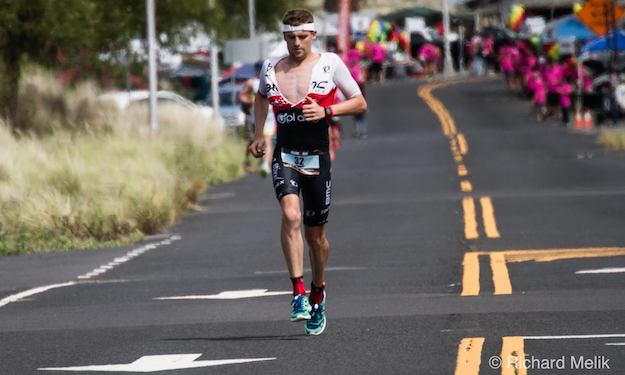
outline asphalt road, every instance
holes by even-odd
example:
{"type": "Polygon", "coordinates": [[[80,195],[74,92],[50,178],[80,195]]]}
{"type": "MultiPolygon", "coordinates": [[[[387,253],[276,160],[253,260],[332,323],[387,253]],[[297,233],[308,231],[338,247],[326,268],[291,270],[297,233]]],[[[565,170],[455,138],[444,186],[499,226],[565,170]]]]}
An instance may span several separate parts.
{"type": "MultiPolygon", "coordinates": [[[[506,91],[501,80],[486,79],[434,86],[412,81],[390,82],[370,87],[369,139],[345,139],[333,168],[333,201],[328,229],[331,251],[328,273],[328,327],[321,337],[306,337],[302,325],[288,322],[290,285],[279,246],[278,235],[280,215],[270,182],[254,175],[212,189],[204,198],[205,211],[191,213],[168,233],[127,248],[0,258],[0,374],[92,373],[85,370],[127,373],[186,366],[191,368],[154,372],[160,374],[542,374],[625,374],[625,234],[622,223],[625,206],[625,154],[601,150],[593,136],[574,133],[552,122],[536,123],[529,114],[529,103],[506,91]],[[514,369],[505,364],[525,359],[528,366],[514,369]],[[217,363],[208,361],[231,359],[246,363],[217,363]],[[496,368],[498,355],[505,368],[496,368]]],[[[347,119],[346,133],[353,128],[347,119]]]]}

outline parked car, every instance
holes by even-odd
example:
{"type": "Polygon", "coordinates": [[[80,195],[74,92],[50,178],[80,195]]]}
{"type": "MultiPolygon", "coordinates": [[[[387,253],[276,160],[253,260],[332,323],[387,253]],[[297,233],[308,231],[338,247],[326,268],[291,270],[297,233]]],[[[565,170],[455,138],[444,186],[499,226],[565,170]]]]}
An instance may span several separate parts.
{"type": "MultiPolygon", "coordinates": [[[[238,98],[240,90],[241,92],[242,85],[232,84],[226,84],[219,87],[219,112],[224,121],[224,125],[228,128],[242,127],[245,123],[246,115],[242,110],[238,98]]],[[[209,97],[206,103],[212,103],[211,98],[209,97]]]]}
{"type": "MultiPolygon", "coordinates": [[[[157,91],[157,103],[160,105],[177,108],[180,108],[185,111],[189,111],[193,115],[200,116],[208,121],[216,121],[219,126],[223,128],[224,121],[220,114],[216,113],[211,106],[203,105],[198,105],[192,102],[178,94],[168,91],[157,91]]],[[[105,93],[99,96],[97,100],[110,103],[121,111],[125,111],[135,107],[143,107],[149,105],[149,91],[145,90],[132,90],[130,91],[121,91],[105,93]]]]}

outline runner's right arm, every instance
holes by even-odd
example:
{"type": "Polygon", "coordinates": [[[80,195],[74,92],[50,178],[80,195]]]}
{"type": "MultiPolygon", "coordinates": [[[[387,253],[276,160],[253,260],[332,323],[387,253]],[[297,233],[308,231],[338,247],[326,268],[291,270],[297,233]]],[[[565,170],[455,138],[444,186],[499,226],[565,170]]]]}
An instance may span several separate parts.
{"type": "Polygon", "coordinates": [[[261,95],[256,95],[254,103],[255,127],[255,138],[263,137],[264,124],[268,115],[268,110],[269,102],[267,98],[261,95]]]}
{"type": "Polygon", "coordinates": [[[249,152],[254,156],[258,158],[265,154],[265,140],[263,134],[264,125],[268,112],[269,103],[265,89],[266,85],[265,75],[266,73],[268,62],[266,61],[263,65],[260,75],[260,80],[258,93],[255,96],[254,102],[255,130],[255,137],[248,147],[249,152]]]}

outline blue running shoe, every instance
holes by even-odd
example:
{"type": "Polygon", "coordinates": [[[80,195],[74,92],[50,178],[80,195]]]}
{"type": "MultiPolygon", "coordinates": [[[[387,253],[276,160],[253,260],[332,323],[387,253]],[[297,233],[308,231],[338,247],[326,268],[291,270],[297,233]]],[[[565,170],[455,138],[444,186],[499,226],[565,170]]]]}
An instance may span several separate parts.
{"type": "Polygon", "coordinates": [[[307,320],[311,318],[311,314],[310,313],[311,309],[308,298],[304,295],[296,295],[291,302],[292,310],[290,317],[292,322],[296,322],[304,320],[307,320]]]}
{"type": "Polygon", "coordinates": [[[324,330],[326,326],[325,305],[326,299],[326,295],[324,290],[323,295],[322,303],[313,305],[310,319],[306,321],[305,330],[306,334],[311,335],[320,335],[324,330]]]}

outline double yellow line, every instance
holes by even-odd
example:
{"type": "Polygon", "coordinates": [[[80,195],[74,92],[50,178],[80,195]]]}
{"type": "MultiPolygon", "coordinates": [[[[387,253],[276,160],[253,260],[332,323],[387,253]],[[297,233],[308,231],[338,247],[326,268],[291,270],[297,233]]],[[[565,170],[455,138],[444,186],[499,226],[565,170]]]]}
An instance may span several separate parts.
{"type": "MultiPolygon", "coordinates": [[[[433,96],[432,91],[455,83],[454,81],[424,85],[419,89],[418,94],[437,116],[440,122],[443,134],[449,139],[451,153],[456,165],[457,173],[460,178],[460,188],[461,192],[468,194],[473,192],[473,185],[469,178],[469,171],[464,160],[469,152],[469,145],[464,135],[459,133],[455,122],[450,114],[440,100],[433,96]]],[[[479,238],[479,234],[477,214],[475,200],[472,196],[468,195],[463,198],[462,202],[465,231],[465,238],[469,240],[474,240],[479,238]]],[[[481,208],[483,227],[487,238],[499,238],[500,236],[495,217],[495,211],[490,196],[483,196],[479,198],[481,208]]]]}
{"type": "Polygon", "coordinates": [[[532,262],[548,262],[560,260],[591,258],[625,256],[625,248],[619,247],[595,247],[597,248],[554,249],[516,250],[509,250],[490,252],[471,252],[465,253],[463,263],[463,276],[461,296],[476,296],[480,295],[480,266],[479,261],[480,257],[488,257],[490,260],[490,264],[495,295],[507,295],[512,294],[512,288],[508,268],[508,263],[532,262]]]}
{"type": "MultiPolygon", "coordinates": [[[[488,358],[488,366],[492,369],[500,369],[502,375],[527,375],[527,369],[524,362],[525,358],[524,337],[514,336],[502,337],[502,346],[500,355],[488,358]]],[[[458,347],[455,375],[478,375],[480,371],[482,351],[485,340],[484,337],[463,338],[458,347]]]]}

